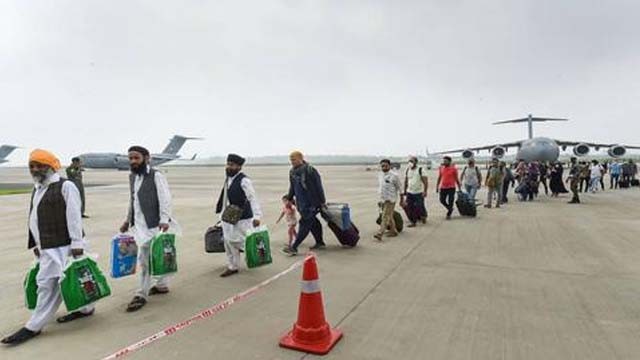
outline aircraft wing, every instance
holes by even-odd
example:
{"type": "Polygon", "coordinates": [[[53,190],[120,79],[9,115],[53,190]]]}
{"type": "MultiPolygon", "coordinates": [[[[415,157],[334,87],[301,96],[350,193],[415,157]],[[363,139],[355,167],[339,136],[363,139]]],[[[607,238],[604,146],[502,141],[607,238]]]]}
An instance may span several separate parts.
{"type": "Polygon", "coordinates": [[[506,148],[517,147],[521,145],[522,141],[516,141],[518,142],[504,143],[500,143],[491,145],[475,147],[471,147],[459,149],[450,150],[439,152],[429,154],[432,155],[441,155],[466,151],[468,150],[476,152],[476,151],[489,150],[493,149],[498,146],[506,148]]]}
{"type": "Polygon", "coordinates": [[[631,146],[623,144],[607,144],[599,143],[585,142],[567,141],[559,140],[555,140],[558,145],[562,147],[563,146],[576,146],[582,144],[584,144],[590,147],[599,148],[606,148],[610,147],[617,146],[617,145],[622,146],[628,149],[633,149],[635,150],[640,149],[640,146],[631,146]]]}

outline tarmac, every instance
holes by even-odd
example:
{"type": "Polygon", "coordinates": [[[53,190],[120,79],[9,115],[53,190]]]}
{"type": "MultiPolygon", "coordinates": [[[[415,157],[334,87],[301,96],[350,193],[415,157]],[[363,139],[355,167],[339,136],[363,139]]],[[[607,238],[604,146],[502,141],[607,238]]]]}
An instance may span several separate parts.
{"type": "MultiPolygon", "coordinates": [[[[446,220],[434,189],[436,174],[430,171],[431,188],[428,197],[429,222],[378,244],[373,238],[377,208],[377,173],[358,166],[320,166],[329,202],[348,202],[362,235],[357,248],[343,249],[325,225],[326,250],[317,253],[328,322],[344,331],[345,336],[325,359],[640,359],[640,248],[638,207],[640,192],[637,188],[583,195],[582,205],[567,205],[568,196],[555,200],[544,195],[530,203],[519,203],[512,194],[510,203],[499,209],[480,209],[478,217],[446,220]]],[[[253,179],[272,235],[273,264],[223,279],[218,276],[224,269],[225,255],[204,253],[203,234],[217,220],[212,211],[223,182],[223,168],[170,168],[164,168],[172,191],[174,216],[184,229],[178,244],[179,272],[172,281],[170,294],[152,297],[146,307],[134,314],[124,312],[137,286],[137,276],[109,280],[114,294],[98,303],[95,316],[65,325],[51,323],[38,338],[16,348],[0,348],[1,359],[100,359],[165,328],[277,274],[302,257],[288,258],[278,251],[286,242],[286,225],[274,225],[279,214],[282,196],[288,188],[288,167],[246,167],[245,172],[253,179]]],[[[133,359],[314,359],[319,357],[279,348],[278,340],[296,321],[301,273],[298,269],[222,312],[128,356],[133,359]]],[[[21,327],[30,315],[24,305],[22,282],[34,256],[26,249],[29,194],[0,196],[0,216],[4,240],[0,245],[0,257],[5,275],[0,278],[0,308],[5,312],[0,323],[0,335],[7,335],[21,327]]],[[[126,215],[128,195],[127,172],[87,170],[85,183],[106,185],[87,188],[87,213],[92,217],[83,223],[93,252],[100,255],[98,262],[105,273],[109,272],[109,244],[126,215]]],[[[28,169],[0,168],[0,183],[29,183],[28,169]]],[[[310,237],[300,249],[314,245],[310,237]]]]}

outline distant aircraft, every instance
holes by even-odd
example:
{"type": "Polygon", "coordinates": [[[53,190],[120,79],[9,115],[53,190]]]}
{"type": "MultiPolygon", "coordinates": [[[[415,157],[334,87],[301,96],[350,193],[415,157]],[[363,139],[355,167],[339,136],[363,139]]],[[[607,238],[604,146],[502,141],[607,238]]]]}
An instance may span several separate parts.
{"type": "Polygon", "coordinates": [[[7,145],[4,145],[0,146],[0,164],[10,161],[6,159],[14,150],[18,148],[17,146],[7,145]]]}
{"type": "Polygon", "coordinates": [[[503,158],[510,148],[517,147],[518,151],[516,155],[517,160],[523,160],[527,162],[535,161],[554,162],[559,158],[560,153],[560,149],[565,150],[571,146],[574,155],[580,157],[588,155],[592,147],[598,152],[601,148],[608,148],[608,155],[614,158],[624,157],[628,149],[640,149],[638,146],[630,146],[618,144],[604,144],[585,142],[565,141],[533,136],[533,122],[568,121],[568,119],[548,118],[542,118],[534,117],[530,114],[527,118],[517,119],[496,122],[492,125],[512,123],[528,123],[528,139],[524,140],[507,143],[502,143],[485,146],[451,150],[436,153],[431,155],[439,155],[460,152],[463,158],[467,159],[473,158],[475,153],[478,153],[483,150],[488,150],[490,155],[495,158],[503,158]]]}
{"type": "MultiPolygon", "coordinates": [[[[87,153],[79,156],[85,168],[102,169],[108,169],[129,170],[129,164],[128,155],[115,153],[87,153]]],[[[151,154],[151,165],[156,166],[171,161],[179,159],[180,155],[178,153],[187,140],[199,140],[202,138],[188,137],[177,135],[175,135],[170,141],[161,154],[151,154]]],[[[193,158],[195,160],[195,154],[193,158]]]]}

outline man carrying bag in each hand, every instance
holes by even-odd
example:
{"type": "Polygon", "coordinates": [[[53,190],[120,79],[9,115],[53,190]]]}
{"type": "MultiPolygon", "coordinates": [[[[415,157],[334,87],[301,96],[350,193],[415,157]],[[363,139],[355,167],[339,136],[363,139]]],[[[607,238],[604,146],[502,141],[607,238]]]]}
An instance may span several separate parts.
{"type": "MultiPolygon", "coordinates": [[[[58,172],[61,167],[58,158],[48,151],[37,149],[30,154],[29,169],[35,185],[32,194],[28,223],[29,235],[28,248],[33,250],[39,264],[39,269],[36,276],[37,288],[37,302],[30,319],[22,329],[2,340],[2,344],[17,345],[38,336],[47,323],[53,318],[63,300],[59,283],[70,255],[77,257],[83,256],[85,244],[82,227],[81,198],[77,187],[70,181],[61,178],[58,172]]],[[[93,304],[56,319],[61,324],[93,315],[94,311],[93,304]]]]}
{"type": "Polygon", "coordinates": [[[152,239],[161,232],[166,232],[169,228],[169,224],[171,220],[171,196],[167,180],[163,174],[150,166],[150,153],[146,148],[139,146],[131,146],[128,151],[131,172],[130,177],[130,198],[127,218],[119,230],[123,233],[127,232],[132,227],[135,240],[138,246],[138,260],[140,267],[140,286],[131,302],[127,305],[127,312],[135,312],[146,305],[148,296],[164,294],[169,292],[167,275],[156,277],[154,286],[150,270],[150,247],[152,239]]]}
{"type": "Polygon", "coordinates": [[[241,170],[246,160],[237,154],[229,154],[227,158],[227,164],[225,169],[226,177],[224,185],[219,197],[216,208],[216,214],[221,214],[223,236],[227,258],[227,269],[219,276],[228,277],[238,273],[241,259],[241,253],[244,249],[245,240],[247,233],[251,228],[260,226],[262,213],[252,182],[241,170]]]}

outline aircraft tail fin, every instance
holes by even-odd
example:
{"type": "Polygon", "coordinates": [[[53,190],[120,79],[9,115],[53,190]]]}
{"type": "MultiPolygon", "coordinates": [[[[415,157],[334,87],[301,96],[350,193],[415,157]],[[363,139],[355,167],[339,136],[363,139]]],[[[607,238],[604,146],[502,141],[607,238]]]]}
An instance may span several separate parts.
{"type": "Polygon", "coordinates": [[[495,122],[492,124],[495,125],[513,123],[528,123],[528,138],[531,139],[533,138],[533,122],[541,122],[556,121],[554,122],[562,121],[560,122],[568,121],[568,119],[560,118],[552,118],[534,117],[530,114],[526,118],[507,120],[495,122]]]}
{"type": "Polygon", "coordinates": [[[529,118],[526,118],[507,120],[495,122],[492,124],[495,125],[513,123],[528,123],[529,121],[534,122],[538,122],[559,121],[568,121],[568,119],[558,118],[548,118],[533,117],[529,118]]]}
{"type": "Polygon", "coordinates": [[[187,137],[179,135],[173,135],[175,136],[171,139],[169,143],[162,152],[162,154],[167,155],[177,155],[177,154],[186,142],[188,140],[199,140],[202,138],[191,137],[187,137]]]}
{"type": "Polygon", "coordinates": [[[14,150],[18,148],[17,146],[7,145],[3,145],[1,146],[0,147],[0,160],[4,159],[10,155],[14,150]]]}

